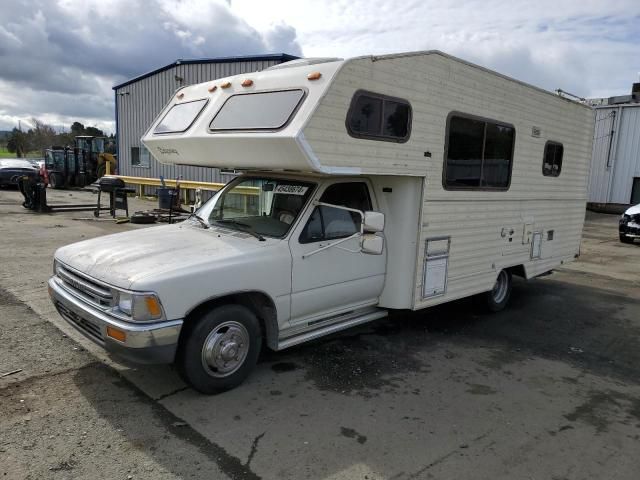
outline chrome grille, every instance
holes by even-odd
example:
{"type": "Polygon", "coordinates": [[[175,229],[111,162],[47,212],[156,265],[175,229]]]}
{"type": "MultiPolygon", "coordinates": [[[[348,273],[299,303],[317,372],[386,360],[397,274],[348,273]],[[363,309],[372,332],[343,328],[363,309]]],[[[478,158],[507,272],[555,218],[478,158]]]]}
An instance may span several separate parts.
{"type": "Polygon", "coordinates": [[[93,305],[103,310],[110,308],[113,304],[113,295],[111,289],[107,286],[100,283],[86,276],[77,273],[58,264],[57,271],[57,276],[63,283],[66,289],[80,297],[88,303],[93,305]]]}
{"type": "Polygon", "coordinates": [[[100,328],[96,325],[81,317],[74,312],[68,309],[60,302],[55,302],[55,306],[62,317],[71,322],[94,339],[100,342],[104,341],[100,328]]]}

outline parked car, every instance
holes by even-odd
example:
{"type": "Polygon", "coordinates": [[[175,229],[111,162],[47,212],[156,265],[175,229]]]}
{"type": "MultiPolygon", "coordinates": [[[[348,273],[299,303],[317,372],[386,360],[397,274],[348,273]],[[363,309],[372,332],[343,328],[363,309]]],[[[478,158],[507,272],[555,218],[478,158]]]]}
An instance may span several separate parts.
{"type": "Polygon", "coordinates": [[[619,238],[622,243],[633,243],[634,239],[640,238],[640,204],[628,208],[623,214],[619,222],[619,238]]]}
{"type": "Polygon", "coordinates": [[[39,169],[45,164],[45,159],[43,158],[30,158],[28,159],[27,159],[32,165],[39,169]]]}
{"type": "Polygon", "coordinates": [[[32,163],[27,160],[21,159],[0,159],[0,187],[9,186],[17,186],[18,178],[25,175],[34,176],[38,175],[38,169],[32,163]]]}

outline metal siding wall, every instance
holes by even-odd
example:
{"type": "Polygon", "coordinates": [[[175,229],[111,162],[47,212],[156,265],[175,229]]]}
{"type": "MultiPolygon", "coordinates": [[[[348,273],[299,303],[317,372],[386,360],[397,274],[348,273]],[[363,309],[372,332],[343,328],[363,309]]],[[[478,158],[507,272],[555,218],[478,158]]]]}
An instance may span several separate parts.
{"type": "MultiPolygon", "coordinates": [[[[221,175],[218,169],[202,167],[162,165],[151,156],[149,167],[135,167],[131,165],[131,147],[143,147],[139,140],[179,86],[201,83],[223,77],[261,70],[282,62],[273,60],[262,61],[217,63],[180,64],[134,83],[122,87],[116,91],[116,100],[118,104],[118,120],[119,174],[129,176],[157,178],[161,175],[169,179],[181,176],[186,180],[214,182],[226,182],[230,176],[221,175]],[[175,81],[176,74],[184,79],[182,84],[175,81]],[[119,95],[128,91],[129,95],[119,95]]],[[[149,188],[148,193],[154,192],[149,188]]]]}
{"type": "Polygon", "coordinates": [[[620,116],[620,121],[618,125],[619,133],[617,137],[616,148],[616,152],[613,167],[613,179],[610,197],[610,203],[628,204],[631,200],[631,194],[634,177],[640,177],[640,107],[623,107],[620,116]]]}
{"type": "MultiPolygon", "coordinates": [[[[609,153],[609,146],[612,141],[611,134],[612,127],[617,128],[618,119],[614,119],[614,114],[617,113],[617,108],[608,108],[604,109],[597,109],[594,130],[594,140],[590,173],[589,202],[600,203],[608,203],[608,191],[611,174],[611,170],[607,165],[607,161],[609,153]],[[612,124],[615,120],[615,126],[612,124]]],[[[612,151],[614,146],[611,146],[612,151]]]]}

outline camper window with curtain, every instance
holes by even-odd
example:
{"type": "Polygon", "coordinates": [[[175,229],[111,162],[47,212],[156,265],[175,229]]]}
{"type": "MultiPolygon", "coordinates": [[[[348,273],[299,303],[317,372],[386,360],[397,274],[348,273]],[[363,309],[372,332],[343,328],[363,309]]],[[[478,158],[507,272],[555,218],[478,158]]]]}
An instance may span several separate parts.
{"type": "Polygon", "coordinates": [[[356,138],[362,138],[374,140],[392,141],[401,143],[407,141],[410,135],[411,119],[411,107],[408,101],[369,92],[359,91],[354,94],[347,116],[346,124],[349,135],[356,138]]]}
{"type": "Polygon", "coordinates": [[[510,184],[515,136],[515,130],[513,126],[471,116],[463,116],[459,114],[449,116],[448,131],[443,184],[446,189],[478,189],[507,190],[510,184]]]}
{"type": "Polygon", "coordinates": [[[561,171],[563,154],[563,144],[556,142],[548,141],[545,145],[543,160],[543,166],[542,171],[544,176],[558,177],[561,171]]]}

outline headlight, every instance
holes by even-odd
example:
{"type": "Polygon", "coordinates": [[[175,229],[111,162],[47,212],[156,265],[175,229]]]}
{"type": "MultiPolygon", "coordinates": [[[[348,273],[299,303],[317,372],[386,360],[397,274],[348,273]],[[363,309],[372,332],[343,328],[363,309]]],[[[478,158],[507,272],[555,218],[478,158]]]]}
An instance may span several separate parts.
{"type": "Polygon", "coordinates": [[[131,316],[133,304],[133,296],[128,293],[122,292],[118,294],[118,309],[122,312],[129,316],[131,316]]]}
{"type": "Polygon", "coordinates": [[[147,321],[160,319],[163,316],[161,304],[158,297],[154,294],[150,294],[146,293],[140,294],[124,292],[117,292],[117,310],[126,315],[135,321],[147,321]]]}

